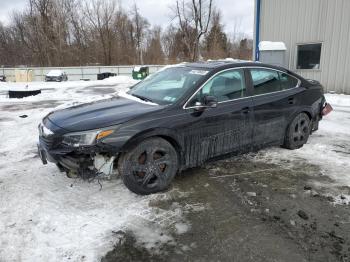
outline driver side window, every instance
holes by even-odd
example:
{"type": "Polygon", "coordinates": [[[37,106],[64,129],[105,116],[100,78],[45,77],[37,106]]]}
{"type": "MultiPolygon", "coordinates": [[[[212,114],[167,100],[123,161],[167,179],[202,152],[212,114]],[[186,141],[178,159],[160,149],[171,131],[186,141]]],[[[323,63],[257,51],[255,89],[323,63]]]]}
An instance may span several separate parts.
{"type": "Polygon", "coordinates": [[[201,89],[192,99],[188,105],[189,106],[194,106],[198,103],[202,103],[205,96],[212,96],[216,97],[218,102],[223,102],[244,97],[246,96],[246,88],[245,84],[244,71],[241,69],[234,69],[220,73],[207,82],[201,89]]]}

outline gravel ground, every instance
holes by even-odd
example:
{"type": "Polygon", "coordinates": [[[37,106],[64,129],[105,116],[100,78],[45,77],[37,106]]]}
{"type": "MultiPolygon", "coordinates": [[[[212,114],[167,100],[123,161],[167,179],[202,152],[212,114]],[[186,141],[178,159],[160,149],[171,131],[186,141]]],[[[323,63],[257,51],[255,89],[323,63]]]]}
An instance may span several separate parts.
{"type": "MultiPolygon", "coordinates": [[[[185,233],[178,233],[176,226],[172,225],[168,230],[172,231],[175,241],[167,244],[162,245],[160,253],[150,251],[141,244],[135,241],[132,232],[123,232],[120,243],[101,260],[104,261],[264,261],[350,261],[350,210],[349,205],[335,205],[333,197],[327,197],[323,189],[314,186],[314,181],[329,183],[329,178],[323,175],[319,167],[301,162],[292,164],[294,168],[285,168],[283,164],[279,165],[257,161],[255,154],[238,157],[211,163],[202,168],[195,169],[185,172],[175,180],[174,192],[187,192],[186,196],[182,195],[172,194],[169,199],[157,201],[152,203],[156,207],[167,210],[180,207],[184,212],[184,219],[189,228],[185,233]],[[186,210],[187,205],[201,207],[197,210],[186,210]]],[[[350,188],[342,188],[349,193],[350,188]]]]}

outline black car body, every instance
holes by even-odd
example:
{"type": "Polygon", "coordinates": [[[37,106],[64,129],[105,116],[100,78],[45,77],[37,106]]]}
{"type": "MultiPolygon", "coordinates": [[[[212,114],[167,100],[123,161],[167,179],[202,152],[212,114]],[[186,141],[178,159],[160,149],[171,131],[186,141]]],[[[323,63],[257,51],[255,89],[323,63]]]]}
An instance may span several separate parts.
{"type": "MultiPolygon", "coordinates": [[[[98,172],[98,167],[94,166],[95,156],[101,156],[118,166],[122,165],[120,172],[130,173],[123,178],[128,188],[137,193],[145,194],[164,190],[169,184],[166,180],[160,187],[150,186],[149,190],[135,184],[143,181],[127,180],[135,165],[142,164],[136,174],[146,178],[148,173],[158,169],[157,165],[148,164],[153,159],[142,160],[142,153],[133,163],[130,155],[127,162],[123,156],[131,152],[135,155],[139,144],[148,141],[144,146],[144,155],[149,154],[147,147],[152,147],[150,140],[160,148],[173,147],[173,151],[167,151],[174,158],[174,150],[176,161],[171,158],[162,166],[165,170],[173,168],[179,171],[200,165],[209,159],[227,154],[243,153],[274,145],[282,145],[291,149],[302,147],[311,132],[317,130],[325,103],[322,86],[318,82],[306,80],[298,75],[283,68],[252,62],[230,62],[218,61],[211,62],[183,64],[166,70],[178,71],[186,77],[182,86],[189,86],[177,99],[166,95],[176,91],[169,89],[159,89],[154,96],[160,99],[153,103],[143,95],[149,93],[147,85],[142,82],[131,89],[128,95],[81,105],[53,112],[46,116],[40,126],[39,151],[44,163],[48,160],[55,163],[63,170],[85,174],[89,171],[98,172]],[[93,141],[87,145],[81,145],[78,141],[89,140],[93,141]],[[143,90],[142,96],[136,94],[138,89],[143,90]],[[83,132],[92,130],[92,135],[83,132]],[[227,92],[228,87],[235,91],[227,92]],[[164,140],[162,145],[158,140],[164,140]]],[[[167,157],[160,150],[159,157],[165,161],[167,157]]],[[[181,81],[172,76],[170,80],[181,81]]]]}
{"type": "Polygon", "coordinates": [[[0,75],[0,82],[6,82],[6,76],[4,75],[0,75]]]}

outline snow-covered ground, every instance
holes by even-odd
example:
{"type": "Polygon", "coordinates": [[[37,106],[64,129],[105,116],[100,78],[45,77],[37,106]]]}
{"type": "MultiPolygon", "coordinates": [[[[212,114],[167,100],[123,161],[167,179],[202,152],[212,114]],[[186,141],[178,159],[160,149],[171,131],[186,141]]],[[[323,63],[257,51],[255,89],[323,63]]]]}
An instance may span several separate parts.
{"type": "MultiPolygon", "coordinates": [[[[120,230],[132,230],[139,242],[144,242],[147,247],[157,246],[161,243],[172,241],[170,233],[162,230],[172,224],[175,232],[182,233],[188,228],[182,214],[180,206],[169,211],[153,207],[149,202],[170,197],[168,193],[142,197],[129,192],[120,180],[102,181],[102,191],[97,181],[90,183],[85,181],[69,179],[57,170],[54,165],[43,165],[37,156],[36,148],[37,136],[37,125],[45,115],[55,108],[108,97],[115,91],[125,90],[136,82],[128,77],[114,77],[102,81],[51,83],[29,83],[28,88],[44,88],[41,95],[20,99],[8,99],[2,91],[15,88],[19,89],[26,88],[25,84],[1,83],[0,90],[0,261],[96,261],[109,250],[117,240],[118,235],[114,233],[120,230]],[[24,114],[28,117],[21,118],[24,114]]],[[[278,148],[264,150],[254,156],[256,161],[267,161],[278,163],[286,159],[293,161],[306,161],[320,167],[324,175],[328,176],[333,182],[325,186],[333,190],[338,186],[350,186],[350,96],[327,94],[327,100],[331,103],[335,110],[321,122],[319,131],[312,135],[308,143],[302,149],[291,151],[278,148]]],[[[180,195],[186,193],[174,192],[180,195]]]]}
{"type": "MultiPolygon", "coordinates": [[[[54,165],[43,166],[37,155],[36,148],[37,136],[37,127],[43,117],[54,108],[65,106],[72,103],[94,100],[108,97],[112,91],[107,89],[108,95],[96,95],[95,89],[112,88],[116,91],[123,90],[136,82],[128,77],[114,77],[102,81],[53,83],[34,83],[30,85],[51,87],[40,95],[21,99],[9,99],[4,96],[0,98],[0,153],[0,261],[95,261],[111,249],[117,241],[118,235],[114,233],[120,230],[131,230],[140,242],[146,243],[146,247],[157,247],[160,243],[171,241],[171,237],[162,231],[162,227],[172,224],[176,226],[177,222],[182,225],[181,211],[178,207],[171,211],[166,211],[149,206],[149,202],[161,198],[166,198],[167,194],[161,194],[144,197],[138,196],[127,190],[120,180],[102,181],[102,191],[97,181],[90,183],[83,181],[70,179],[58,171],[54,165]],[[29,116],[21,119],[22,114],[29,116]]],[[[6,88],[11,88],[14,84],[8,84],[6,88]]]]}

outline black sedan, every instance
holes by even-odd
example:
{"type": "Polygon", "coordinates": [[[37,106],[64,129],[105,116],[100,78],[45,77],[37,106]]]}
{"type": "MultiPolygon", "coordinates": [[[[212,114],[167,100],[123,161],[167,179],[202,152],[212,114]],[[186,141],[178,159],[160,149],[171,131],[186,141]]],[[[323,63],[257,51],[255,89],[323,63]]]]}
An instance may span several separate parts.
{"type": "Polygon", "coordinates": [[[149,194],[167,189],[177,172],[200,165],[206,161],[220,156],[244,153],[269,146],[282,146],[288,149],[296,149],[303,146],[312,132],[318,129],[318,124],[323,115],[331,110],[331,106],[326,104],[322,87],[318,82],[305,79],[283,68],[252,62],[217,62],[210,62],[183,64],[166,68],[133,86],[128,92],[119,94],[111,99],[81,105],[53,112],[45,117],[39,127],[40,133],[38,147],[40,156],[44,164],[51,161],[68,174],[88,177],[103,174],[111,174],[114,170],[118,170],[126,186],[132,191],[139,194],[149,194]]]}

